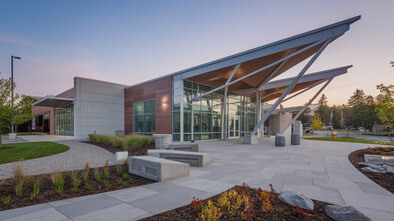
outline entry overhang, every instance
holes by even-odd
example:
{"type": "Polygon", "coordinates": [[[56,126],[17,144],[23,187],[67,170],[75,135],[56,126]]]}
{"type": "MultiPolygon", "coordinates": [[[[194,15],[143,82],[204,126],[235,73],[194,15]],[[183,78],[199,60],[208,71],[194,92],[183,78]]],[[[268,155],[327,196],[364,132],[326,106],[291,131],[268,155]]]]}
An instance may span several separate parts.
{"type": "Polygon", "coordinates": [[[73,103],[74,99],[72,98],[64,98],[51,96],[47,96],[33,103],[32,106],[36,106],[51,107],[58,107],[73,103]]]}

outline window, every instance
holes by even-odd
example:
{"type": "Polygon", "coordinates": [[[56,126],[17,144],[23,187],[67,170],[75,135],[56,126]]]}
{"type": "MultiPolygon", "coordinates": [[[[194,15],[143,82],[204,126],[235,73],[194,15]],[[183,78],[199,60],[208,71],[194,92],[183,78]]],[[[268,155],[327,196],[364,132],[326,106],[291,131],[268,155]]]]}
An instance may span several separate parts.
{"type": "Polygon", "coordinates": [[[134,120],[134,133],[151,134],[153,134],[155,130],[155,100],[147,100],[149,101],[134,102],[133,104],[134,112],[133,110],[134,120]]]}

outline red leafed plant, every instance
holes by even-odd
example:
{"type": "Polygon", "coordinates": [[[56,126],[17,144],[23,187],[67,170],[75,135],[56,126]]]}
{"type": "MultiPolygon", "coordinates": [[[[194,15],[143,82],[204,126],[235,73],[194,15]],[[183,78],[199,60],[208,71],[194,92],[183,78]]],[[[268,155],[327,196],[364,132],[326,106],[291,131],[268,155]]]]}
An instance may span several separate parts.
{"type": "Polygon", "coordinates": [[[296,207],[293,207],[292,205],[292,214],[296,216],[302,216],[306,217],[311,215],[307,213],[304,209],[300,207],[296,204],[296,207]]]}
{"type": "Polygon", "coordinates": [[[193,199],[191,203],[191,207],[197,212],[199,212],[202,208],[202,204],[203,200],[198,199],[200,198],[193,197],[193,199]]]}

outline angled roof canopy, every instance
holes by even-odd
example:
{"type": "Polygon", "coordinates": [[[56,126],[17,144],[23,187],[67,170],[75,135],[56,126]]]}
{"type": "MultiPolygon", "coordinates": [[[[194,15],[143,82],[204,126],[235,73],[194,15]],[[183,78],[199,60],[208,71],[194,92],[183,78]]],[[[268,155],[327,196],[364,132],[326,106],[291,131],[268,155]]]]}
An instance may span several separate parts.
{"type": "Polygon", "coordinates": [[[241,80],[229,86],[229,91],[233,91],[249,89],[257,89],[268,80],[277,76],[311,56],[319,50],[326,40],[331,38],[334,40],[350,29],[350,25],[361,18],[357,16],[352,18],[317,29],[256,48],[217,60],[201,65],[172,74],[173,75],[180,75],[182,79],[186,79],[215,87],[223,86],[226,82],[236,66],[241,64],[232,79],[234,81],[244,76],[261,68],[276,62],[290,55],[291,57],[286,60],[261,71],[251,76],[241,80]],[[274,76],[269,75],[275,71],[274,76]]]}
{"type": "MultiPolygon", "coordinates": [[[[351,68],[353,66],[351,65],[346,66],[328,70],[313,73],[304,75],[297,83],[294,87],[289,94],[293,94],[298,91],[307,90],[324,82],[327,80],[331,79],[343,74],[347,73],[347,69],[351,68]]],[[[290,85],[294,78],[295,77],[290,77],[292,78],[288,78],[269,82],[262,87],[261,95],[262,93],[261,100],[263,102],[265,102],[276,99],[282,95],[286,88],[290,85]]],[[[255,93],[251,93],[248,95],[255,95],[255,93]]]]}
{"type": "Polygon", "coordinates": [[[74,99],[72,98],[66,98],[50,96],[47,96],[37,101],[32,104],[34,106],[54,107],[59,107],[64,105],[73,103],[74,99]]]}

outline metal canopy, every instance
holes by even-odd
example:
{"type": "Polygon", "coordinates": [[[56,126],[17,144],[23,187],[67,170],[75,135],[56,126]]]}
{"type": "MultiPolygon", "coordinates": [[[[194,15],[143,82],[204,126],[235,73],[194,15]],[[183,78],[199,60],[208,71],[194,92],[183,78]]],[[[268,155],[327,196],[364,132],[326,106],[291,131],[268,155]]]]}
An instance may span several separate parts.
{"type": "Polygon", "coordinates": [[[37,101],[32,104],[34,106],[52,107],[58,107],[73,103],[74,99],[72,98],[64,98],[51,96],[47,96],[37,101]]]}
{"type": "Polygon", "coordinates": [[[350,24],[361,18],[359,16],[298,35],[266,45],[205,64],[179,72],[174,74],[180,75],[182,79],[186,79],[211,86],[215,88],[224,87],[227,83],[228,91],[233,91],[249,89],[258,89],[267,81],[277,76],[306,59],[317,52],[320,49],[327,39],[332,39],[330,43],[349,30],[350,24]],[[227,81],[238,64],[242,64],[232,77],[232,83],[227,81]],[[252,73],[253,74],[245,78],[244,77],[252,73]]]}
{"type": "MultiPolygon", "coordinates": [[[[291,91],[289,94],[292,94],[299,91],[306,90],[317,85],[322,83],[328,79],[331,79],[340,75],[347,73],[347,69],[351,68],[353,66],[351,65],[338,68],[322,71],[304,75],[297,83],[295,87],[291,91]]],[[[284,92],[283,88],[287,88],[294,79],[294,77],[288,78],[270,82],[264,85],[261,92],[262,97],[261,102],[265,102],[276,99],[284,92]]]]}

